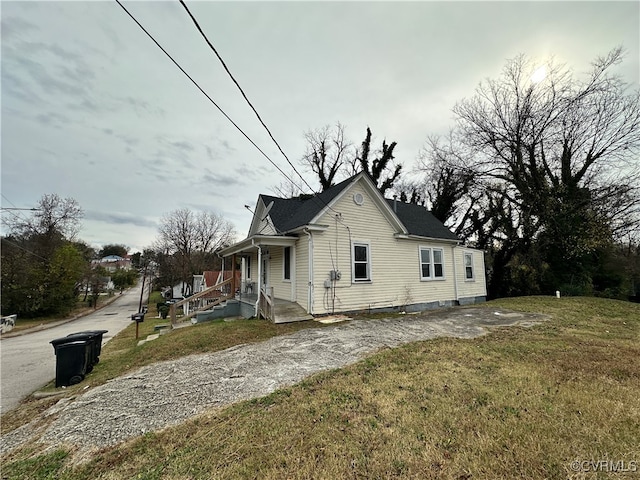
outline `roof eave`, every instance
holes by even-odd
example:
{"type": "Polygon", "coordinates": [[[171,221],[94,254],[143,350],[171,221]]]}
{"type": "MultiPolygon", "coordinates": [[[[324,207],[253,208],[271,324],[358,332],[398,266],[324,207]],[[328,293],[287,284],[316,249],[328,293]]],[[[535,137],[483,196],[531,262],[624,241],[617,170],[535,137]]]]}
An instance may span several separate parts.
{"type": "Polygon", "coordinates": [[[433,237],[416,235],[412,234],[398,234],[398,233],[393,236],[397,239],[418,240],[434,241],[448,243],[456,244],[457,245],[462,242],[458,239],[452,239],[433,237]]]}
{"type": "Polygon", "coordinates": [[[316,224],[310,223],[297,227],[284,233],[290,234],[304,233],[305,231],[316,232],[326,231],[329,227],[328,225],[316,224]]]}
{"type": "Polygon", "coordinates": [[[293,246],[297,240],[297,237],[281,235],[253,235],[235,244],[220,250],[218,253],[220,257],[226,257],[235,254],[252,251],[263,245],[274,246],[293,246]]]}

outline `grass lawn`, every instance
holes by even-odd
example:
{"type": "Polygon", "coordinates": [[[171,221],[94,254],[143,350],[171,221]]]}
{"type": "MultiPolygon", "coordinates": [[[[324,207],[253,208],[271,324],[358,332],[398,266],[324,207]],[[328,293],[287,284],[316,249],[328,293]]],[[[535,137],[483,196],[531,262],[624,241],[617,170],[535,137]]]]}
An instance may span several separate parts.
{"type": "MultiPolygon", "coordinates": [[[[289,389],[280,390],[268,396],[210,412],[178,426],[144,436],[99,453],[88,463],[74,468],[67,463],[68,453],[64,450],[46,452],[19,451],[3,461],[3,478],[117,479],[126,478],[163,479],[256,478],[444,478],[459,479],[530,478],[631,478],[639,473],[610,472],[606,470],[640,468],[640,305],[596,298],[531,298],[496,300],[485,305],[550,314],[551,320],[533,328],[503,328],[479,339],[437,339],[384,350],[348,368],[318,374],[289,389]]],[[[104,357],[105,376],[118,355],[115,349],[104,357]]],[[[192,350],[176,335],[171,342],[173,348],[192,350]]],[[[242,329],[242,323],[209,324],[212,333],[217,326],[242,329]]],[[[144,355],[136,355],[138,364],[155,350],[152,342],[144,355]]]]}

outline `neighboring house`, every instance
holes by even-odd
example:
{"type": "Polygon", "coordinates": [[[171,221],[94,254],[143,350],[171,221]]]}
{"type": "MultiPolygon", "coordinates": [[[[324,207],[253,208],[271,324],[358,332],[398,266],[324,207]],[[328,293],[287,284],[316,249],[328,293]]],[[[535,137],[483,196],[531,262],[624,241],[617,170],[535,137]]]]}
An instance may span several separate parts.
{"type": "MultiPolygon", "coordinates": [[[[206,289],[219,284],[224,281],[229,280],[232,276],[232,272],[228,270],[226,271],[206,271],[203,273],[204,277],[204,282],[202,290],[206,289]]],[[[236,284],[239,288],[241,281],[241,273],[238,269],[236,272],[236,284]]]]}
{"type": "MultiPolygon", "coordinates": [[[[260,194],[247,238],[220,251],[223,257],[236,256],[241,258],[241,288],[240,301],[253,302],[255,294],[262,290],[281,302],[295,303],[308,314],[317,315],[354,311],[386,309],[415,311],[436,307],[480,302],[486,300],[486,283],[483,251],[462,246],[458,238],[423,207],[384,198],[367,175],[361,173],[342,182],[315,196],[284,199],[260,194]]],[[[256,315],[261,305],[256,298],[255,309],[256,315]]],[[[277,317],[277,309],[273,321],[288,321],[277,317]]]]}
{"type": "MultiPolygon", "coordinates": [[[[194,283],[193,292],[196,293],[201,292],[209,288],[219,284],[226,280],[229,280],[232,276],[232,271],[205,271],[200,275],[193,275],[193,282],[194,283]]],[[[220,295],[220,290],[216,291],[212,291],[203,298],[218,298],[220,295]]],[[[236,272],[236,283],[238,289],[241,284],[241,273],[238,269],[236,272]]],[[[230,285],[226,285],[222,287],[225,291],[224,293],[230,293],[230,285]]]]}
{"type": "Polygon", "coordinates": [[[93,260],[92,263],[94,265],[99,265],[105,268],[106,271],[112,273],[119,269],[124,269],[128,270],[132,268],[131,259],[128,255],[126,258],[116,255],[109,255],[97,260],[93,260]]]}
{"type": "Polygon", "coordinates": [[[193,294],[192,286],[188,282],[182,281],[178,281],[172,286],[165,288],[164,294],[165,298],[172,299],[181,299],[189,296],[193,294]]]}

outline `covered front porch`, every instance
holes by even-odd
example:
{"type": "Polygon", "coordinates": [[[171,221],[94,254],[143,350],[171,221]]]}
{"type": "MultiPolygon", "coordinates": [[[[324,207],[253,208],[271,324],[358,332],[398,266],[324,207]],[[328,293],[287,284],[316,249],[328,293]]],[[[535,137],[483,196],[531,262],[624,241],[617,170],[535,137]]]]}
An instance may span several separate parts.
{"type": "Polygon", "coordinates": [[[283,235],[255,235],[222,250],[218,253],[224,258],[235,257],[234,264],[240,258],[241,282],[236,294],[236,299],[243,304],[241,310],[248,312],[249,305],[253,307],[253,316],[265,318],[275,323],[281,323],[308,320],[313,318],[306,309],[297,299],[296,267],[295,254],[298,237],[283,235]]]}

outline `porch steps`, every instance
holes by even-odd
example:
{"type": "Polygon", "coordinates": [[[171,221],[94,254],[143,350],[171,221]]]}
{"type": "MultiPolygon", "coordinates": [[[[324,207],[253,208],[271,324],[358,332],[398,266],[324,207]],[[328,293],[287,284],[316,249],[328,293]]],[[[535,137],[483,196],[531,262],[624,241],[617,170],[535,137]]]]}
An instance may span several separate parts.
{"type": "Polygon", "coordinates": [[[275,318],[274,323],[287,323],[301,321],[311,320],[314,318],[309,314],[307,313],[305,309],[296,303],[283,300],[275,299],[275,318]]]}
{"type": "Polygon", "coordinates": [[[239,301],[232,299],[228,299],[228,300],[210,309],[199,312],[191,319],[191,323],[201,323],[207,321],[217,320],[221,321],[225,318],[230,317],[237,317],[239,314],[239,301]]]}

